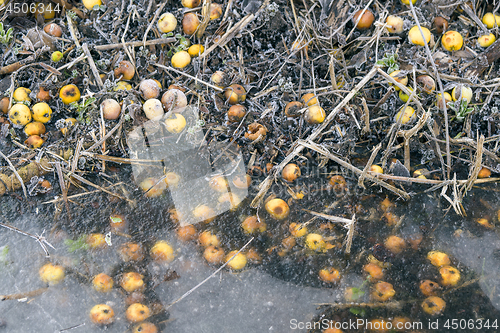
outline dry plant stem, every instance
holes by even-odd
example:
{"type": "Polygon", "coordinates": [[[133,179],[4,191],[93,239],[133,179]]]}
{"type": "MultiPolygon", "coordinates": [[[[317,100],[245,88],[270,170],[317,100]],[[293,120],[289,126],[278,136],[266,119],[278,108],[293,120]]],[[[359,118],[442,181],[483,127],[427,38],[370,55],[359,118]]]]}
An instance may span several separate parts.
{"type": "Polygon", "coordinates": [[[158,17],[166,4],[167,4],[168,0],[165,0],[160,6],[155,13],[155,14],[152,20],[148,26],[144,35],[143,42],[141,43],[144,47],[146,46],[147,36],[152,27],[155,22],[157,22],[158,17]]]}
{"type": "MultiPolygon", "coordinates": [[[[317,152],[331,159],[345,168],[361,176],[362,171],[341,159],[326,151],[320,146],[310,141],[306,142],[306,141],[299,140],[299,144],[304,146],[317,152]]],[[[393,186],[384,182],[376,177],[372,176],[371,174],[367,174],[365,177],[369,180],[393,192],[408,201],[411,198],[407,192],[400,190],[393,186]]]]}
{"type": "Polygon", "coordinates": [[[167,310],[174,305],[183,299],[188,296],[197,289],[205,283],[219,272],[225,267],[226,267],[231,260],[248,246],[254,239],[254,237],[252,237],[245,245],[226,262],[220,267],[205,279],[184,294],[164,308],[167,310]]]}
{"type": "Polygon", "coordinates": [[[428,139],[432,139],[434,141],[435,145],[435,150],[439,158],[441,166],[441,171],[443,179],[446,179],[445,162],[444,164],[443,156],[442,152],[436,137],[434,131],[429,123],[426,123],[427,127],[430,133],[430,135],[424,132],[424,134],[428,139]]]}
{"type": "Polygon", "coordinates": [[[412,128],[408,130],[399,131],[398,134],[399,135],[404,137],[404,165],[409,171],[410,169],[410,141],[411,137],[415,135],[426,123],[430,116],[430,112],[429,111],[425,113],[424,113],[422,117],[421,117],[416,125],[412,128]]]}
{"type": "Polygon", "coordinates": [[[347,233],[345,242],[346,246],[346,253],[349,254],[351,249],[355,223],[356,222],[355,213],[351,219],[348,219],[331,215],[329,215],[308,210],[307,209],[303,209],[303,210],[308,212],[317,217],[320,217],[328,220],[332,222],[340,223],[344,223],[344,227],[348,229],[348,233],[347,233]]]}
{"type": "MultiPolygon", "coordinates": [[[[81,138],[77,143],[77,144],[74,156],[72,162],[71,167],[71,171],[74,172],[76,170],[83,143],[84,139],[85,138],[81,138]]],[[[71,182],[68,183],[68,189],[66,190],[66,194],[68,192],[70,187],[71,187],[71,182]]],[[[67,194],[66,197],[67,199],[67,194]]]]}
{"type": "Polygon", "coordinates": [[[362,103],[364,112],[364,123],[365,125],[362,131],[362,133],[364,133],[365,134],[370,132],[370,112],[366,102],[365,98],[361,98],[362,103]]]}
{"type": "Polygon", "coordinates": [[[381,143],[379,143],[374,149],[372,152],[370,157],[362,172],[362,173],[359,177],[358,181],[358,185],[363,188],[365,188],[363,181],[372,165],[378,153],[382,146],[381,147],[381,143]]]}
{"type": "MultiPolygon", "coordinates": [[[[354,96],[364,85],[374,77],[377,72],[378,66],[374,66],[370,71],[327,116],[324,121],[305,141],[312,141],[326,129],[337,114],[354,96]]],[[[273,168],[270,173],[262,183],[261,183],[259,191],[251,203],[251,207],[255,208],[259,205],[263,197],[267,192],[272,183],[272,181],[290,161],[302,151],[306,146],[297,143],[300,141],[296,141],[293,146],[295,147],[291,153],[289,153],[281,163],[273,168]]]]}
{"type": "Polygon", "coordinates": [[[0,152],[0,156],[4,158],[7,162],[8,163],[10,168],[13,172],[16,177],[20,183],[23,190],[24,195],[27,200],[27,193],[23,180],[13,165],[9,159],[6,155],[5,156],[1,150],[0,152]]]}
{"type": "Polygon", "coordinates": [[[135,164],[147,166],[155,166],[162,165],[163,161],[164,160],[152,160],[136,159],[132,159],[116,157],[104,155],[96,154],[88,152],[82,152],[82,155],[87,156],[101,160],[108,161],[116,163],[125,164],[135,164]]]}
{"type": "MultiPolygon", "coordinates": [[[[474,141],[473,139],[467,138],[462,138],[458,139],[450,139],[450,142],[453,143],[461,144],[465,144],[477,150],[479,149],[479,144],[474,141]]],[[[482,153],[493,159],[498,162],[500,162],[500,157],[498,156],[494,153],[488,150],[483,146],[482,148],[481,146],[482,152],[482,153]]]]}
{"type": "Polygon", "coordinates": [[[361,130],[361,127],[358,121],[354,112],[350,107],[346,105],[346,107],[345,107],[348,111],[354,120],[357,127],[357,128],[361,130]]]}
{"type": "Polygon", "coordinates": [[[50,257],[50,255],[46,246],[47,245],[51,247],[52,249],[56,249],[45,239],[44,235],[43,237],[44,230],[41,235],[34,235],[30,233],[24,231],[8,224],[0,223],[0,226],[5,228],[23,235],[28,236],[36,240],[42,248],[44,250],[46,257],[50,257]]]}
{"type": "Polygon", "coordinates": [[[483,147],[484,141],[485,139],[483,135],[481,135],[478,141],[475,161],[469,178],[462,188],[462,189],[461,193],[463,198],[466,195],[467,191],[471,190],[475,180],[476,180],[480,170],[481,170],[481,166],[483,153],[483,147]]]}
{"type": "MultiPolygon", "coordinates": [[[[104,156],[106,153],[106,142],[104,138],[106,134],[106,131],[104,118],[103,113],[103,108],[101,104],[100,111],[100,133],[102,142],[102,146],[101,151],[104,156]]],[[[104,173],[106,169],[106,165],[105,161],[102,161],[102,169],[104,173]]],[[[73,172],[76,171],[72,169],[71,171],[73,172]]]]}
{"type": "Polygon", "coordinates": [[[73,61],[62,66],[56,69],[59,71],[66,68],[70,68],[79,62],[85,59],[87,55],[83,54],[81,55],[73,60],[73,61]]]}
{"type": "Polygon", "coordinates": [[[130,12],[128,16],[126,26],[121,39],[123,47],[128,56],[131,63],[134,68],[134,72],[136,69],[135,64],[135,60],[130,53],[130,52],[126,44],[125,43],[125,36],[128,30],[131,16],[132,16],[132,12],[130,12]]]}
{"type": "Polygon", "coordinates": [[[370,0],[367,4],[363,9],[361,13],[358,17],[358,18],[354,24],[354,26],[349,33],[346,38],[346,40],[350,40],[349,39],[356,28],[357,25],[362,18],[364,13],[366,12],[368,8],[371,4],[373,1],[374,0],[370,0]]]}
{"type": "Polygon", "coordinates": [[[474,20],[475,23],[481,28],[482,32],[487,33],[488,31],[487,27],[482,22],[468,5],[464,4],[462,4],[461,7],[469,16],[470,18],[474,20]]]}
{"type": "MultiPolygon", "coordinates": [[[[97,193],[102,191],[99,190],[93,190],[95,191],[90,191],[73,195],[66,197],[69,199],[67,200],[72,199],[87,195],[97,193]]],[[[62,198],[58,198],[56,199],[51,200],[44,202],[41,203],[43,204],[50,204],[62,201],[64,199],[62,198]]],[[[124,184],[122,183],[116,183],[118,184],[113,184],[108,187],[109,188],[110,188],[124,184]]]]}
{"type": "Polygon", "coordinates": [[[100,89],[103,89],[104,86],[98,71],[92,57],[88,48],[87,42],[82,45],[82,48],[84,52],[87,57],[87,60],[90,66],[95,79],[100,89]]]}
{"type": "MultiPolygon", "coordinates": [[[[446,179],[450,179],[451,166],[451,162],[449,130],[449,124],[446,103],[443,103],[443,111],[445,123],[446,146],[447,162],[447,168],[446,179]]],[[[438,83],[440,95],[444,97],[444,90],[440,75],[435,64],[430,50],[427,42],[425,38],[423,38],[425,45],[424,45],[428,60],[431,64],[434,72],[434,74],[438,83]]],[[[412,1],[409,1],[409,3],[413,18],[414,18],[419,30],[422,37],[425,36],[423,32],[414,8],[412,1]]]]}
{"type": "Polygon", "coordinates": [[[0,75],[2,75],[16,72],[29,66],[33,66],[38,65],[51,67],[47,65],[41,65],[41,63],[31,63],[34,61],[44,52],[44,48],[41,48],[37,50],[36,49],[35,53],[26,58],[14,63],[0,68],[0,75]]]}
{"type": "Polygon", "coordinates": [[[225,22],[229,12],[232,6],[233,0],[229,0],[227,4],[225,12],[222,20],[221,21],[221,26],[223,22],[225,22]]]}
{"type": "MultiPolygon", "coordinates": [[[[458,139],[450,139],[450,142],[453,144],[466,145],[467,148],[477,149],[477,145],[475,141],[469,138],[462,138],[458,139]]],[[[489,157],[498,162],[500,162],[500,157],[496,155],[496,154],[488,150],[483,146],[482,151],[483,149],[483,154],[487,155],[489,157]]],[[[445,141],[437,139],[438,138],[432,137],[430,138],[437,143],[444,143],[445,141]]],[[[485,142],[487,142],[486,139],[485,142]]]]}
{"type": "Polygon", "coordinates": [[[203,3],[202,9],[201,11],[202,19],[198,28],[196,32],[196,37],[200,39],[203,35],[207,27],[210,20],[210,12],[211,0],[204,0],[203,3]]]}
{"type": "Polygon", "coordinates": [[[392,94],[394,91],[394,89],[391,85],[387,91],[380,101],[378,101],[376,105],[373,107],[372,112],[377,112],[380,107],[380,105],[384,104],[392,94]]]}
{"type": "MultiPolygon", "coordinates": [[[[57,71],[59,71],[66,68],[70,68],[76,64],[77,63],[83,60],[87,57],[85,54],[81,54],[80,56],[76,58],[71,62],[64,65],[58,68],[57,71]]],[[[47,82],[51,77],[52,75],[52,73],[48,75],[47,76],[44,80],[43,83],[47,82]]]]}
{"type": "Polygon", "coordinates": [[[71,172],[75,172],[77,167],[78,161],[80,155],[84,140],[84,138],[81,138],[78,142],[76,147],[74,157],[71,166],[71,172]]]}
{"type": "Polygon", "coordinates": [[[68,219],[71,220],[71,214],[67,197],[67,189],[64,180],[61,167],[60,162],[56,162],[54,163],[58,177],[59,182],[64,201],[68,216],[68,219]]]}
{"type": "Polygon", "coordinates": [[[338,86],[336,81],[335,70],[334,66],[333,55],[330,55],[329,69],[331,82],[332,84],[332,89],[334,90],[338,90],[338,86]]]}
{"type": "Polygon", "coordinates": [[[292,9],[293,17],[294,15],[295,25],[296,33],[299,34],[300,30],[300,26],[296,13],[294,2],[293,0],[290,0],[290,2],[292,9]]]}
{"type": "Polygon", "coordinates": [[[89,148],[84,152],[88,152],[87,153],[91,151],[99,146],[107,140],[114,132],[118,130],[123,123],[124,119],[124,117],[125,111],[124,113],[125,104],[122,108],[122,111],[120,119],[117,125],[110,131],[97,142],[95,143],[89,148]]]}
{"type": "Polygon", "coordinates": [[[75,329],[86,325],[86,323],[84,322],[80,324],[79,324],[66,328],[59,330],[58,333],[61,333],[75,329]]]}
{"type": "Polygon", "coordinates": [[[118,48],[122,48],[124,45],[127,46],[131,46],[136,47],[146,45],[154,45],[172,43],[176,41],[176,39],[174,38],[158,38],[160,39],[149,40],[142,42],[137,41],[121,43],[114,44],[100,45],[94,47],[95,50],[102,51],[114,49],[118,48]]]}
{"type": "Polygon", "coordinates": [[[122,200],[125,200],[129,202],[134,202],[132,201],[119,195],[91,182],[80,176],[76,174],[69,171],[68,171],[66,175],[68,178],[72,177],[88,185],[96,188],[106,193],[116,197],[122,200]]]}
{"type": "MultiPolygon", "coordinates": [[[[397,134],[399,130],[401,125],[402,117],[397,118],[397,122],[391,125],[390,129],[385,137],[389,137],[389,141],[385,150],[384,151],[381,161],[381,165],[382,169],[386,169],[387,160],[394,149],[392,148],[395,140],[396,140],[397,134]]],[[[409,104],[411,100],[411,95],[409,99],[401,109],[404,110],[409,104]]]]}
{"type": "Polygon", "coordinates": [[[48,286],[44,288],[40,288],[32,291],[7,295],[0,295],[0,301],[11,300],[19,300],[24,298],[33,297],[37,296],[42,294],[48,290],[48,286]]]}
{"type": "MultiPolygon", "coordinates": [[[[396,81],[395,79],[379,68],[378,69],[378,73],[380,74],[387,80],[394,85],[398,86],[398,87],[406,93],[409,97],[408,101],[412,101],[416,103],[419,109],[423,112],[425,112],[422,105],[418,99],[416,95],[415,90],[414,91],[410,91],[407,87],[396,81]]],[[[406,105],[409,104],[408,102],[406,105]]]]}
{"type": "Polygon", "coordinates": [[[352,242],[354,234],[354,230],[356,222],[356,220],[355,213],[352,217],[352,222],[347,226],[348,230],[346,240],[345,239],[346,253],[349,254],[350,254],[352,245],[352,242]]]}
{"type": "MultiPolygon", "coordinates": [[[[386,174],[377,174],[370,172],[368,173],[374,175],[380,179],[385,179],[398,181],[412,183],[428,184],[441,185],[446,184],[452,182],[449,180],[445,180],[423,179],[397,176],[386,174]]],[[[500,178],[486,178],[482,179],[476,179],[473,184],[474,185],[500,181],[500,178]]],[[[457,184],[464,184],[469,180],[456,180],[457,184]]],[[[425,191],[432,190],[429,189],[425,191]]]]}
{"type": "MultiPolygon", "coordinates": [[[[61,75],[63,74],[53,67],[44,63],[40,62],[41,63],[36,63],[45,69],[53,74],[57,75],[61,75]]],[[[35,63],[34,65],[36,65],[35,63]]]]}
{"type": "Polygon", "coordinates": [[[76,33],[76,29],[74,25],[72,20],[69,15],[67,15],[67,19],[68,25],[70,32],[75,44],[79,49],[81,46],[77,37],[76,33]]]}
{"type": "Polygon", "coordinates": [[[192,76],[181,71],[175,69],[171,67],[162,65],[157,63],[154,64],[154,65],[161,68],[166,70],[175,72],[176,73],[187,77],[205,85],[211,88],[220,92],[223,92],[224,90],[220,88],[209,83],[203,81],[198,78],[192,76]]]}

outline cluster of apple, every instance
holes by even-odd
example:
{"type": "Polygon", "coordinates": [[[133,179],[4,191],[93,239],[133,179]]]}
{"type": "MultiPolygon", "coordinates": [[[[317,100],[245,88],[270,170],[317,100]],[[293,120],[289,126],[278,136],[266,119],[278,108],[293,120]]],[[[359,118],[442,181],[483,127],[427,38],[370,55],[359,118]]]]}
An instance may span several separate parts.
{"type": "MultiPolygon", "coordinates": [[[[443,17],[437,16],[434,20],[434,26],[438,34],[444,33],[440,40],[443,48],[448,51],[458,51],[463,47],[464,43],[463,38],[459,32],[448,29],[449,22],[443,17]]],[[[415,25],[408,31],[408,38],[410,43],[421,46],[430,43],[432,35],[429,28],[415,25]]],[[[375,19],[373,12],[368,9],[361,9],[355,13],[352,20],[356,27],[361,30],[369,29],[372,25],[375,19]]],[[[394,34],[400,34],[404,32],[404,23],[403,18],[395,15],[390,15],[386,18],[385,25],[387,32],[394,34]]],[[[500,21],[500,16],[492,13],[487,13],[483,16],[482,21],[489,30],[496,27],[500,21]]],[[[479,36],[476,41],[478,46],[485,48],[489,46],[495,42],[496,36],[489,32],[479,36]]],[[[403,4],[408,5],[410,0],[400,0],[403,4]]],[[[416,4],[416,0],[412,0],[412,4],[416,4]]]]}
{"type": "MultiPolygon", "coordinates": [[[[52,110],[48,103],[51,101],[52,97],[49,91],[42,87],[40,87],[36,95],[37,104],[36,102],[30,110],[29,106],[32,101],[30,97],[31,90],[24,87],[19,87],[12,93],[12,105],[9,109],[10,100],[7,96],[0,100],[0,109],[4,114],[8,114],[9,121],[16,127],[24,127],[24,132],[27,137],[25,144],[31,148],[40,148],[44,143],[46,130],[45,126],[52,118],[52,110]]],[[[61,100],[65,104],[69,104],[80,99],[80,91],[75,85],[69,84],[61,88],[60,93],[61,100]]],[[[64,134],[68,127],[75,123],[77,119],[69,118],[65,120],[61,130],[64,134]]]]}
{"type": "MultiPolygon", "coordinates": [[[[146,332],[155,333],[158,329],[156,325],[147,320],[159,310],[153,309],[155,305],[148,305],[145,294],[147,286],[144,275],[134,269],[130,269],[114,277],[102,271],[91,278],[92,287],[98,293],[100,298],[105,298],[107,294],[115,288],[120,288],[126,295],[125,302],[127,306],[125,317],[127,321],[134,325],[132,332],[146,332]]],[[[167,265],[175,259],[175,250],[166,240],[158,240],[149,250],[149,258],[159,265],[167,265]]],[[[126,242],[117,247],[118,254],[124,263],[139,263],[146,259],[147,254],[142,245],[134,242],[126,242]]],[[[65,279],[66,274],[64,266],[48,262],[39,269],[39,275],[41,280],[51,286],[57,285],[65,279]]],[[[103,302],[92,307],[89,314],[91,321],[97,325],[111,325],[116,319],[115,312],[111,306],[103,302]]],[[[94,253],[104,253],[111,249],[104,234],[98,233],[88,234],[85,240],[85,248],[94,253]]],[[[123,232],[128,225],[123,215],[115,214],[110,217],[110,229],[115,232],[123,232]]]]}
{"type": "MultiPolygon", "coordinates": [[[[200,44],[193,44],[195,45],[190,45],[187,51],[183,49],[174,53],[171,59],[172,66],[176,68],[183,68],[190,64],[192,58],[198,57],[200,55],[204,52],[204,46],[200,44]]],[[[191,36],[195,34],[200,28],[201,23],[197,13],[193,11],[186,12],[182,19],[182,30],[186,35],[191,36]]],[[[157,27],[160,32],[166,34],[173,33],[177,27],[177,18],[171,13],[168,12],[161,15],[157,23],[157,27]]],[[[223,9],[221,5],[216,3],[210,3],[209,14],[209,20],[211,21],[216,20],[221,17],[223,9]]],[[[192,9],[200,6],[202,0],[182,0],[182,5],[186,8],[192,9]]]]}

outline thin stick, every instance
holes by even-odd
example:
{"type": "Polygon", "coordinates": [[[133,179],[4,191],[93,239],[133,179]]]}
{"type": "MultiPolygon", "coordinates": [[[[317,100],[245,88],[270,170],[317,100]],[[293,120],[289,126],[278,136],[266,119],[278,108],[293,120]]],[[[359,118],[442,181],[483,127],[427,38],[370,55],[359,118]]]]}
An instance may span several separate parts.
{"type": "Polygon", "coordinates": [[[234,258],[254,240],[253,236],[247,243],[224,264],[205,279],[184,294],[164,308],[167,310],[174,305],[183,299],[188,296],[198,288],[201,286],[214,276],[219,272],[225,267],[227,266],[230,261],[234,258]]]}
{"type": "Polygon", "coordinates": [[[370,112],[365,99],[364,96],[361,100],[363,105],[364,115],[364,121],[365,125],[362,131],[364,133],[369,133],[370,131],[370,112]]]}
{"type": "Polygon", "coordinates": [[[132,46],[136,47],[146,45],[152,45],[163,44],[172,43],[176,41],[176,39],[174,38],[158,38],[160,39],[149,40],[144,42],[136,41],[127,42],[114,44],[100,45],[94,47],[95,50],[103,51],[113,49],[120,48],[124,46],[132,46]]]}
{"type": "Polygon", "coordinates": [[[125,44],[125,39],[124,39],[129,27],[130,19],[132,15],[132,12],[130,12],[128,16],[126,26],[121,38],[122,44],[123,47],[128,56],[131,63],[134,69],[134,71],[136,70],[135,61],[130,53],[129,49],[128,48],[125,44]]]}
{"type": "Polygon", "coordinates": [[[79,49],[81,46],[77,37],[76,33],[76,29],[74,25],[72,20],[69,15],[65,15],[67,16],[67,20],[70,32],[72,37],[76,45],[79,49]]]}
{"type": "Polygon", "coordinates": [[[124,118],[124,112],[123,108],[125,108],[125,106],[123,106],[122,109],[122,114],[118,124],[110,131],[107,134],[85,151],[87,153],[98,147],[114,133],[122,125],[124,118]]]}
{"type": "Polygon", "coordinates": [[[60,333],[75,329],[86,325],[86,324],[84,321],[83,323],[76,325],[72,326],[68,328],[63,329],[58,331],[60,333]]]}
{"type": "Polygon", "coordinates": [[[374,161],[374,160],[382,146],[381,147],[381,143],[379,143],[374,149],[372,152],[370,157],[362,172],[362,173],[359,177],[358,181],[358,185],[363,188],[365,188],[363,181],[371,167],[374,161]]]}
{"type": "Polygon", "coordinates": [[[167,4],[168,0],[165,0],[157,10],[153,18],[148,26],[144,35],[143,41],[142,44],[144,47],[146,46],[147,36],[154,23],[156,23],[159,15],[163,9],[166,4],[167,4]]]}
{"type": "Polygon", "coordinates": [[[97,154],[88,152],[82,152],[82,155],[87,156],[98,159],[122,164],[142,164],[146,166],[151,165],[151,166],[155,165],[163,165],[161,164],[165,162],[162,160],[157,160],[137,159],[133,159],[117,157],[97,154]]]}
{"type": "Polygon", "coordinates": [[[418,108],[424,112],[426,112],[425,111],[422,105],[418,99],[416,95],[415,90],[414,91],[410,91],[407,87],[396,81],[395,79],[379,68],[378,73],[382,75],[386,79],[394,85],[398,86],[401,90],[403,90],[409,97],[410,95],[409,101],[411,100],[417,104],[418,108]]]}
{"type": "Polygon", "coordinates": [[[15,227],[8,225],[9,224],[0,223],[0,226],[21,234],[32,238],[36,240],[40,245],[44,251],[46,255],[46,257],[50,257],[50,255],[46,246],[44,245],[47,245],[54,249],[55,249],[46,239],[43,235],[44,231],[43,230],[41,235],[34,235],[27,232],[21,230],[15,227]]]}
{"type": "Polygon", "coordinates": [[[175,72],[181,75],[185,76],[203,84],[211,88],[220,92],[223,92],[224,90],[220,88],[209,83],[203,81],[198,78],[192,76],[188,74],[181,71],[179,71],[171,67],[162,65],[157,63],[154,64],[154,65],[161,68],[166,70],[175,72]]]}
{"type": "Polygon", "coordinates": [[[29,297],[32,297],[37,296],[42,294],[48,290],[48,286],[44,288],[40,288],[32,291],[26,292],[18,293],[7,295],[0,295],[0,301],[9,300],[17,300],[29,297]]]}
{"type": "Polygon", "coordinates": [[[89,181],[82,177],[74,173],[70,172],[69,171],[66,175],[69,179],[69,177],[73,177],[82,182],[90,186],[97,188],[102,191],[111,195],[119,198],[123,200],[125,200],[129,202],[134,202],[129,199],[121,196],[106,189],[89,181]]]}
{"type": "Polygon", "coordinates": [[[465,196],[466,192],[470,190],[471,190],[475,180],[476,180],[480,170],[481,170],[481,165],[483,153],[484,136],[482,135],[481,135],[478,141],[478,143],[475,162],[471,171],[471,175],[467,181],[464,185],[462,191],[462,196],[465,196]]]}
{"type": "Polygon", "coordinates": [[[200,39],[201,39],[207,27],[210,20],[210,12],[211,0],[204,0],[203,3],[201,12],[202,18],[202,19],[196,32],[196,37],[200,39]]]}
{"type": "Polygon", "coordinates": [[[100,89],[103,89],[104,86],[98,71],[92,57],[88,48],[87,42],[82,45],[82,48],[87,57],[87,60],[90,66],[95,79],[100,89]]]}
{"type": "Polygon", "coordinates": [[[71,215],[69,205],[67,198],[67,189],[64,180],[60,163],[59,161],[55,163],[54,162],[59,182],[65,205],[68,215],[68,219],[71,220],[71,215]]]}
{"type": "MultiPolygon", "coordinates": [[[[87,195],[95,193],[102,192],[99,190],[93,190],[95,191],[90,191],[82,193],[72,195],[67,197],[69,201],[70,198],[71,199],[87,195]]],[[[42,204],[49,204],[59,202],[63,200],[63,198],[56,198],[58,199],[54,199],[44,202],[40,203],[42,204]]],[[[115,184],[109,186],[109,188],[121,185],[124,183],[122,182],[115,184]]]]}
{"type": "Polygon", "coordinates": [[[344,227],[348,229],[345,242],[346,246],[346,253],[348,253],[349,254],[351,249],[353,236],[354,236],[354,226],[356,221],[355,217],[355,213],[351,219],[347,219],[340,217],[325,214],[312,211],[306,209],[302,209],[308,212],[317,217],[320,217],[328,220],[332,222],[340,223],[344,223],[344,227]]]}
{"type": "Polygon", "coordinates": [[[356,303],[352,302],[346,303],[313,303],[320,306],[324,306],[326,305],[334,307],[336,309],[346,309],[354,307],[371,308],[376,308],[397,309],[401,309],[402,307],[402,303],[397,301],[394,301],[390,302],[385,302],[363,303],[356,303]]]}

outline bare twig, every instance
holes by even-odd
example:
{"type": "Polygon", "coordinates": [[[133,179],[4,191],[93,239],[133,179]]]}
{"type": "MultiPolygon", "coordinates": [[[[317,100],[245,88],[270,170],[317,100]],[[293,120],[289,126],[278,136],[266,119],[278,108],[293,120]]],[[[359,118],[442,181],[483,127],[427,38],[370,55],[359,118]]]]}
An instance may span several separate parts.
{"type": "Polygon", "coordinates": [[[156,11],[154,16],[147,28],[145,33],[144,34],[143,40],[141,44],[145,47],[146,45],[147,37],[149,32],[153,25],[153,24],[157,22],[158,17],[166,4],[167,4],[168,0],[165,0],[156,11]]]}
{"type": "Polygon", "coordinates": [[[174,38],[158,38],[160,39],[148,40],[144,42],[136,41],[121,43],[114,44],[100,45],[94,46],[95,50],[103,51],[108,50],[119,48],[121,48],[125,45],[126,46],[131,46],[136,47],[146,45],[155,45],[171,43],[175,42],[177,40],[174,38]]]}
{"type": "Polygon", "coordinates": [[[60,186],[68,216],[68,219],[71,220],[71,215],[69,205],[67,198],[67,190],[65,182],[63,176],[61,166],[59,161],[54,163],[56,169],[56,173],[57,173],[60,186]]]}
{"type": "Polygon", "coordinates": [[[37,296],[42,294],[48,290],[48,286],[44,288],[40,288],[32,291],[5,295],[0,295],[0,301],[11,300],[19,300],[24,298],[37,296]]]}
{"type": "Polygon", "coordinates": [[[225,267],[226,267],[231,260],[248,246],[254,239],[254,237],[252,237],[244,246],[227,261],[220,267],[205,279],[185,293],[180,297],[171,303],[167,306],[164,308],[167,310],[174,305],[191,294],[193,292],[213,277],[225,267]]]}
{"type": "Polygon", "coordinates": [[[88,48],[87,43],[82,44],[82,48],[87,57],[87,60],[90,66],[95,79],[100,89],[104,88],[102,87],[104,86],[98,71],[92,57],[88,48]]]}
{"type": "Polygon", "coordinates": [[[467,181],[462,188],[461,194],[463,198],[469,190],[470,191],[481,169],[482,158],[483,154],[483,147],[484,141],[485,139],[483,135],[481,135],[478,141],[475,161],[472,167],[470,175],[467,181]]]}
{"type": "Polygon", "coordinates": [[[350,253],[352,242],[352,241],[354,234],[354,228],[356,220],[355,217],[355,213],[351,219],[348,219],[331,215],[320,213],[305,209],[303,209],[303,210],[308,212],[313,215],[326,219],[332,222],[339,223],[343,223],[344,227],[348,229],[348,233],[347,233],[345,242],[346,246],[346,253],[350,253]]]}
{"type": "Polygon", "coordinates": [[[40,245],[44,251],[46,255],[46,257],[50,257],[50,255],[46,246],[47,245],[53,249],[55,249],[46,239],[43,235],[45,231],[46,230],[42,231],[42,235],[34,235],[30,233],[21,230],[13,226],[7,225],[9,224],[0,223],[0,226],[6,228],[10,230],[32,238],[36,240],[40,245]]]}
{"type": "Polygon", "coordinates": [[[154,64],[154,65],[161,68],[166,70],[175,72],[176,73],[187,77],[203,84],[211,88],[220,92],[223,92],[224,90],[220,88],[209,83],[203,81],[198,78],[192,76],[188,74],[181,71],[179,71],[171,67],[162,65],[157,63],[154,64]]]}
{"type": "Polygon", "coordinates": [[[359,176],[358,181],[358,185],[363,188],[365,188],[363,181],[366,175],[370,169],[378,153],[381,148],[381,143],[379,143],[373,150],[369,159],[363,170],[362,174],[359,176]]]}

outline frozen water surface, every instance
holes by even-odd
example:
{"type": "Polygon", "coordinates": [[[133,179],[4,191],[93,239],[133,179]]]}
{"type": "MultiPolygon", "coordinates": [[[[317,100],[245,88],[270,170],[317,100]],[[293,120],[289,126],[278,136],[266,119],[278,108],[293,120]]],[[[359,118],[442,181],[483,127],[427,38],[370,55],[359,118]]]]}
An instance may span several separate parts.
{"type": "MultiPolygon", "coordinates": [[[[257,269],[249,269],[237,274],[223,270],[185,298],[169,308],[170,320],[164,332],[290,332],[290,320],[304,321],[311,320],[316,313],[316,303],[333,302],[341,288],[323,289],[299,286],[279,280],[257,269]]],[[[80,271],[84,265],[91,275],[119,262],[112,250],[98,254],[81,251],[67,253],[67,247],[59,241],[50,252],[53,261],[63,262],[67,269],[67,274],[63,282],[51,287],[41,295],[21,300],[6,300],[0,303],[0,318],[4,323],[0,332],[55,332],[74,327],[67,332],[125,332],[131,328],[125,318],[125,296],[118,287],[105,294],[95,292],[90,284],[82,282],[75,271],[80,271]],[[105,302],[112,307],[116,316],[115,323],[105,328],[99,328],[90,322],[88,314],[93,305],[105,302]]],[[[34,239],[3,228],[0,231],[0,244],[10,247],[5,262],[0,265],[0,295],[23,293],[45,287],[38,275],[38,270],[47,260],[42,249],[34,239]]],[[[168,306],[215,271],[207,266],[194,246],[186,246],[169,239],[177,247],[178,255],[174,262],[166,266],[150,263],[148,269],[151,274],[160,274],[173,269],[180,275],[178,279],[161,283],[155,290],[163,305],[168,306]]],[[[36,215],[10,221],[13,226],[33,234],[39,234],[43,231],[35,225],[36,215]]],[[[121,240],[115,236],[112,247],[118,247],[121,240]]]]}

